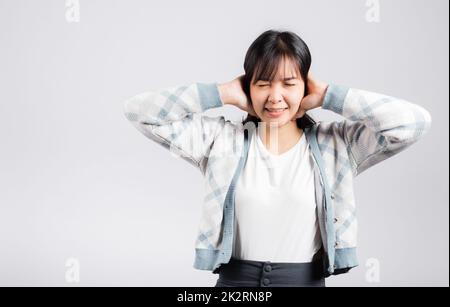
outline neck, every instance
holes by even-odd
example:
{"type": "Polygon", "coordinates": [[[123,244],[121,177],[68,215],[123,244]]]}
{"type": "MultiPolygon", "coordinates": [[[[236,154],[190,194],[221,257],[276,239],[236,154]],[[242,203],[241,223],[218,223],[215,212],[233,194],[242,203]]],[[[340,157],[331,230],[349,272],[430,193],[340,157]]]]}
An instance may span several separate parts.
{"type": "Polygon", "coordinates": [[[281,154],[285,152],[294,146],[298,142],[301,137],[303,133],[302,129],[298,128],[296,121],[290,121],[290,122],[280,127],[272,125],[268,122],[260,122],[258,129],[259,135],[261,136],[261,140],[268,150],[270,152],[277,154],[281,154]]]}

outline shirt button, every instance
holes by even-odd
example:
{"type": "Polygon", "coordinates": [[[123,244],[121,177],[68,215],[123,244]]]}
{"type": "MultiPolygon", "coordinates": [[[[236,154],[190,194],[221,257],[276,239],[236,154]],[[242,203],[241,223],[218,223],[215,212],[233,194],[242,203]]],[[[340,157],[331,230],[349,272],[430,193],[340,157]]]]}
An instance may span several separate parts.
{"type": "Polygon", "coordinates": [[[268,286],[270,284],[270,280],[267,278],[266,277],[263,281],[263,285],[268,286]]]}
{"type": "Polygon", "coordinates": [[[337,223],[338,221],[338,219],[336,218],[334,218],[334,223],[337,223]]]}
{"type": "Polygon", "coordinates": [[[331,195],[331,199],[335,199],[335,196],[333,192],[331,195]]]}
{"type": "Polygon", "coordinates": [[[269,265],[267,265],[266,267],[265,265],[265,270],[266,272],[270,272],[272,269],[273,268],[269,265]]]}
{"type": "Polygon", "coordinates": [[[339,243],[337,242],[335,242],[335,247],[338,247],[339,245],[339,243]]]}

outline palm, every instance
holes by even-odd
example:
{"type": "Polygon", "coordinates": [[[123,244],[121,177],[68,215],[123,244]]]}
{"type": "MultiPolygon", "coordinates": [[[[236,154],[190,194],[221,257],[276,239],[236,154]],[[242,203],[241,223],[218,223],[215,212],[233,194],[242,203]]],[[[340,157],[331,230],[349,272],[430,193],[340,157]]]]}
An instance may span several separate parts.
{"type": "Polygon", "coordinates": [[[313,109],[317,107],[321,104],[323,98],[321,93],[318,93],[314,92],[304,97],[301,103],[301,107],[306,110],[305,111],[313,109]]]}
{"type": "Polygon", "coordinates": [[[252,106],[247,96],[243,90],[243,79],[244,75],[239,76],[241,77],[236,78],[233,82],[236,88],[236,102],[238,107],[248,113],[254,116],[258,116],[257,115],[252,106]]]}
{"type": "Polygon", "coordinates": [[[313,78],[311,72],[308,75],[308,92],[309,94],[302,99],[296,118],[301,118],[307,111],[315,108],[320,107],[323,101],[328,84],[320,81],[313,78]]]}

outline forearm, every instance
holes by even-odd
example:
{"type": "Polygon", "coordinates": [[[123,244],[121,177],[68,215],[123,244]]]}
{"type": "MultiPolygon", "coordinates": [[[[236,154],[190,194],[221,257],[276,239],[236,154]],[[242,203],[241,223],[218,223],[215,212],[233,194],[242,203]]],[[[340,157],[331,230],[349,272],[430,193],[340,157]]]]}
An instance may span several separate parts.
{"type": "Polygon", "coordinates": [[[329,88],[325,96],[322,107],[335,112],[344,117],[353,121],[361,122],[373,131],[384,135],[388,140],[404,142],[415,139],[427,131],[431,123],[431,116],[427,110],[420,106],[402,99],[389,96],[383,94],[332,84],[329,88]]]}
{"type": "Polygon", "coordinates": [[[181,120],[190,114],[203,112],[211,108],[219,107],[223,105],[220,95],[217,88],[217,84],[213,83],[193,83],[185,86],[179,86],[162,89],[155,91],[142,93],[134,96],[125,101],[124,106],[124,112],[129,120],[144,124],[156,125],[158,126],[181,120]]]}

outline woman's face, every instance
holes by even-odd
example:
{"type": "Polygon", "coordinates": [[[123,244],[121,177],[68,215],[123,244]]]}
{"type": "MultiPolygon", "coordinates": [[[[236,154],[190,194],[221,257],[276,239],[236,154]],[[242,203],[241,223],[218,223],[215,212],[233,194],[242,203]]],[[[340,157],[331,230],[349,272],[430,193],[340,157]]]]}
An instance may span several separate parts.
{"type": "Polygon", "coordinates": [[[298,70],[294,64],[288,60],[283,59],[280,63],[276,76],[273,81],[261,80],[257,80],[254,85],[254,76],[250,86],[250,94],[253,107],[261,121],[280,127],[290,122],[296,115],[304,95],[304,83],[300,75],[298,70]]]}

